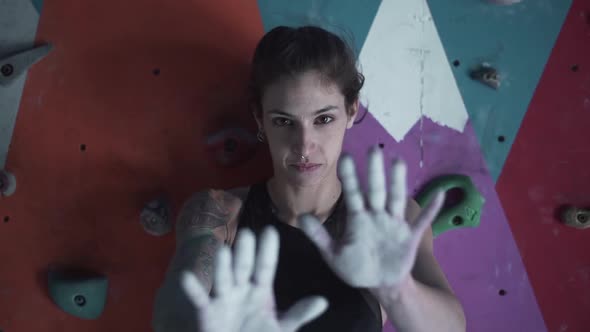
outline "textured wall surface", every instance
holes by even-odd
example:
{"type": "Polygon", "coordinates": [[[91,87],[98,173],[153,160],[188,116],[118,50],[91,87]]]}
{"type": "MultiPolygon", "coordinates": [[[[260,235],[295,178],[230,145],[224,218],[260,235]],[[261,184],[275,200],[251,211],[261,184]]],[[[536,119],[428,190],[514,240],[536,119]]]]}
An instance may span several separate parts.
{"type": "Polygon", "coordinates": [[[466,311],[469,331],[587,331],[590,327],[590,263],[588,230],[575,230],[559,224],[555,210],[564,203],[590,207],[590,158],[588,126],[590,122],[590,2],[586,0],[536,0],[502,7],[487,1],[461,0],[428,1],[278,0],[164,2],[160,0],[81,2],[0,0],[0,59],[31,47],[34,41],[52,43],[55,50],[10,86],[0,86],[0,164],[18,177],[18,187],[14,196],[0,198],[0,295],[0,327],[1,331],[148,330],[154,293],[161,280],[174,249],[173,234],[157,238],[145,233],[139,223],[139,212],[147,201],[162,193],[170,197],[175,212],[190,193],[203,188],[226,188],[253,183],[270,175],[269,156],[262,146],[237,145],[243,161],[237,168],[221,167],[214,161],[222,145],[207,146],[206,138],[224,128],[242,128],[253,133],[255,125],[245,105],[243,91],[253,48],[264,32],[278,25],[319,25],[343,36],[354,46],[367,81],[362,93],[364,120],[346,133],[344,150],[353,155],[364,180],[367,147],[382,143],[388,160],[402,156],[409,165],[409,188],[415,193],[432,178],[447,174],[468,174],[486,200],[479,227],[451,230],[435,238],[435,253],[466,311]],[[52,304],[46,289],[46,270],[64,266],[86,267],[105,274],[111,284],[104,314],[96,321],[83,321],[69,316],[52,304]],[[469,78],[470,69],[485,62],[500,72],[501,86],[497,91],[469,78]]]}

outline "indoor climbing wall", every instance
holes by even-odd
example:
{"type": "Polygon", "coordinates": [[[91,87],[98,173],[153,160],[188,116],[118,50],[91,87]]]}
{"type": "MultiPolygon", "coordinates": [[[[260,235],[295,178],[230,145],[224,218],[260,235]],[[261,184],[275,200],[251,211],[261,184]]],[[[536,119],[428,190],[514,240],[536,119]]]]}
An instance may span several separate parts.
{"type": "Polygon", "coordinates": [[[245,105],[243,92],[252,50],[263,33],[278,25],[318,25],[342,35],[356,50],[367,82],[362,92],[363,120],[347,133],[344,149],[355,157],[361,176],[366,174],[366,150],[380,143],[388,159],[403,157],[409,165],[409,187],[416,195],[433,179],[452,174],[468,176],[485,202],[476,227],[458,227],[436,236],[435,253],[465,309],[469,331],[587,331],[590,327],[590,263],[588,231],[561,225],[557,211],[563,205],[590,207],[589,136],[586,131],[590,117],[590,0],[537,0],[505,5],[483,0],[437,1],[395,0],[346,1],[326,0],[277,0],[164,2],[155,0],[84,2],[7,0],[0,7],[0,45],[0,61],[22,50],[49,43],[53,46],[28,72],[0,87],[0,167],[15,175],[17,186],[13,195],[0,197],[0,235],[2,268],[0,274],[0,331],[149,330],[152,301],[174,249],[174,235],[152,236],[140,225],[140,213],[146,202],[161,196],[170,201],[171,219],[189,193],[205,188],[226,188],[255,183],[270,174],[269,156],[252,138],[255,126],[245,105]],[[108,294],[103,314],[96,320],[84,320],[68,315],[52,303],[47,289],[47,273],[71,267],[90,269],[108,280],[108,294]],[[497,75],[478,79],[472,75],[478,68],[497,75]]]}

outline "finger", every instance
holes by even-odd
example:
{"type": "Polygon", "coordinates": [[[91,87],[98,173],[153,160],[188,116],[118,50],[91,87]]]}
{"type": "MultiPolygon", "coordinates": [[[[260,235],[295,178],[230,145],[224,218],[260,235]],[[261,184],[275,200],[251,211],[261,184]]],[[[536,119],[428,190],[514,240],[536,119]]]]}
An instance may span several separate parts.
{"type": "Polygon", "coordinates": [[[372,148],[369,155],[368,174],[368,200],[370,208],[376,211],[381,211],[385,209],[386,196],[385,179],[383,155],[382,148],[372,148]]]}
{"type": "Polygon", "coordinates": [[[279,251],[279,235],[275,228],[271,226],[267,226],[262,232],[259,242],[255,264],[254,279],[257,285],[272,287],[275,274],[279,251]]]}
{"type": "Polygon", "coordinates": [[[362,211],[364,208],[364,204],[363,197],[360,191],[353,158],[345,154],[341,159],[339,163],[339,170],[341,178],[344,196],[349,213],[353,214],[362,211]]]}
{"type": "Polygon", "coordinates": [[[328,302],[325,297],[317,296],[312,296],[299,301],[296,303],[284,313],[279,323],[281,327],[281,331],[293,332],[297,330],[302,326],[320,316],[328,307],[328,302]]]}
{"type": "Polygon", "coordinates": [[[300,217],[299,219],[299,223],[302,230],[311,241],[316,245],[323,256],[327,261],[331,261],[333,252],[332,250],[333,246],[332,245],[333,241],[330,235],[316,217],[312,215],[307,214],[300,217]]]}
{"type": "Polygon", "coordinates": [[[201,308],[206,306],[209,301],[209,297],[207,293],[194,274],[187,271],[181,273],[180,281],[182,288],[186,294],[189,300],[194,304],[196,308],[201,308]]]}
{"type": "Polygon", "coordinates": [[[414,232],[421,238],[426,229],[431,226],[432,222],[434,221],[441,209],[443,205],[445,198],[445,191],[438,191],[434,197],[420,213],[414,225],[414,232]]]}
{"type": "Polygon", "coordinates": [[[237,285],[242,285],[249,282],[254,268],[255,246],[256,239],[252,231],[245,228],[240,230],[237,236],[235,245],[233,265],[234,273],[234,278],[237,285]]]}
{"type": "Polygon", "coordinates": [[[231,252],[228,246],[224,245],[218,249],[216,255],[216,259],[214,273],[214,287],[216,296],[221,296],[230,291],[232,284],[233,278],[231,272],[231,252]]]}
{"type": "Polygon", "coordinates": [[[405,218],[405,212],[407,204],[407,169],[406,165],[403,161],[398,159],[393,164],[391,169],[390,186],[390,196],[388,202],[388,210],[391,215],[402,220],[405,218]]]}

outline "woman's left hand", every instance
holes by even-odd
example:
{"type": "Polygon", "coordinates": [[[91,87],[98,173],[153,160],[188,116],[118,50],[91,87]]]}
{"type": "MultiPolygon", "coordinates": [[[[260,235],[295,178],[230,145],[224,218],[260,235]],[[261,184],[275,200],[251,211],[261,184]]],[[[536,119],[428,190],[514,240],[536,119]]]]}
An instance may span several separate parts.
{"type": "Polygon", "coordinates": [[[444,192],[439,192],[429,205],[423,209],[415,222],[411,224],[405,219],[405,211],[407,202],[406,167],[402,161],[396,161],[391,170],[391,178],[388,198],[385,183],[383,154],[380,148],[373,148],[369,153],[368,176],[368,192],[366,196],[368,203],[368,210],[365,206],[364,196],[360,190],[353,160],[350,156],[343,156],[339,163],[339,171],[348,212],[344,236],[339,241],[333,240],[324,227],[314,216],[308,215],[301,216],[299,220],[302,230],[315,243],[327,263],[339,277],[353,287],[395,290],[407,280],[415,261],[420,240],[438,213],[444,201],[444,192]]]}

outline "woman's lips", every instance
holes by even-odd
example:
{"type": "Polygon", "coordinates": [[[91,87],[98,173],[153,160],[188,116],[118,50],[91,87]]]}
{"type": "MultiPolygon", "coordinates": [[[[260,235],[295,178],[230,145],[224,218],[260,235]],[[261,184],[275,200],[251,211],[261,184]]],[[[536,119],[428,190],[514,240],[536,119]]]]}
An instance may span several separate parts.
{"type": "Polygon", "coordinates": [[[296,164],[292,165],[297,171],[302,172],[308,172],[313,171],[319,168],[320,165],[321,167],[321,164],[296,164]]]}

